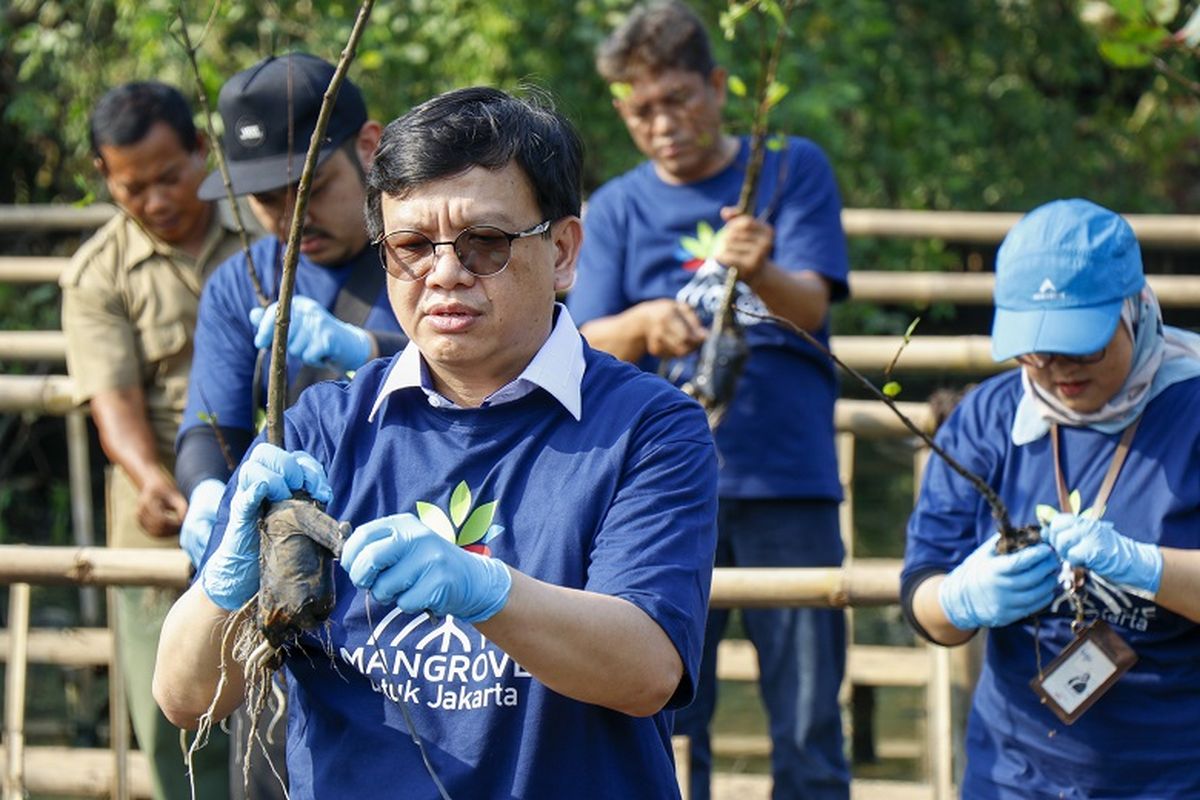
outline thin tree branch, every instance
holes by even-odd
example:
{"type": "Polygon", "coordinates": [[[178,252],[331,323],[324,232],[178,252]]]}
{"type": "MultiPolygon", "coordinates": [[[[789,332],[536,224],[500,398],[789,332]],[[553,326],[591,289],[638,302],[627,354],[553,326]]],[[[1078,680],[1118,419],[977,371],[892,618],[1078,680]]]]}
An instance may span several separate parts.
{"type": "Polygon", "coordinates": [[[798,335],[844,371],[852,376],[877,399],[884,403],[900,420],[905,427],[918,437],[934,452],[938,455],[958,474],[971,483],[989,505],[1002,537],[1007,540],[1018,536],[1018,532],[1013,526],[1006,506],[993,489],[980,477],[965,467],[946,451],[926,432],[918,426],[898,408],[894,401],[857,370],[844,362],[811,334],[785,318],[770,314],[763,314],[738,305],[737,312],[756,318],[781,324],[798,335]]]}
{"type": "Polygon", "coordinates": [[[176,38],[185,51],[194,76],[197,98],[202,110],[203,121],[210,146],[213,150],[223,182],[227,199],[240,237],[248,274],[260,306],[265,307],[269,302],[256,272],[251,251],[249,234],[242,218],[239,205],[233,188],[220,138],[216,135],[212,120],[212,114],[196,57],[196,47],[192,44],[182,1],[177,5],[177,13],[181,31],[176,38]]]}
{"type": "Polygon", "coordinates": [[[337,93],[351,63],[374,4],[374,0],[363,0],[349,38],[342,52],[324,96],[308,149],[296,192],[296,199],[282,268],[271,357],[267,404],[267,440],[278,446],[283,446],[283,411],[287,385],[287,345],[291,303],[303,225],[318,153],[322,145],[337,93]]]}

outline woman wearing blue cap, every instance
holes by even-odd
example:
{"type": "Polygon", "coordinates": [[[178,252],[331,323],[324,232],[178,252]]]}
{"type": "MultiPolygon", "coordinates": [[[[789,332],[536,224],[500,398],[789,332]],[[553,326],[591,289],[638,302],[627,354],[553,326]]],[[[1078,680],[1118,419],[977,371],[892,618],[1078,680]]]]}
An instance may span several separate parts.
{"type": "Polygon", "coordinates": [[[1200,336],[1164,326],[1157,300],[1145,282],[1137,240],[1122,217],[1085,200],[1059,200],[1033,210],[1013,228],[998,251],[992,348],[998,362],[1015,357],[1021,367],[988,380],[967,396],[938,433],[939,444],[997,491],[1017,525],[1042,522],[1041,542],[1014,552],[999,553],[995,523],[983,498],[941,459],[931,459],[908,530],[901,602],[916,631],[937,644],[961,645],[981,627],[991,630],[967,730],[964,798],[1200,797],[1200,509],[1200,336]]]}

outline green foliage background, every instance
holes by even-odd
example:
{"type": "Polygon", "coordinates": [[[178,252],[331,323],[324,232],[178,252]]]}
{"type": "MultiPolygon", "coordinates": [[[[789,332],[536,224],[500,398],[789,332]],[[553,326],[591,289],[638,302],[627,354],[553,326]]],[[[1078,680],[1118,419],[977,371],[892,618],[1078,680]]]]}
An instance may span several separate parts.
{"type": "MultiPolygon", "coordinates": [[[[1195,98],[1149,69],[1120,70],[1104,64],[1093,36],[1079,20],[1075,3],[1062,0],[815,0],[800,4],[780,75],[792,90],[775,113],[774,128],[811,137],[825,148],[836,167],[847,206],[1021,211],[1055,196],[1082,194],[1125,211],[1195,211],[1198,161],[1195,98]]],[[[378,3],[351,75],[366,92],[372,113],[385,122],[433,93],[474,82],[513,88],[527,82],[546,87],[581,128],[589,149],[587,184],[590,188],[638,160],[590,63],[594,48],[632,3],[627,0],[413,0],[378,3]]],[[[121,81],[152,76],[190,88],[193,84],[181,52],[167,32],[175,22],[177,0],[11,0],[0,24],[0,157],[0,203],[80,199],[94,183],[86,152],[86,115],[103,89],[121,81]]],[[[349,31],[358,4],[344,0],[225,0],[218,6],[200,52],[206,90],[213,101],[223,78],[267,53],[302,47],[334,61],[349,31]]],[[[733,42],[717,41],[720,58],[735,73],[752,79],[760,38],[751,25],[733,42]]],[[[198,35],[214,6],[186,0],[183,7],[198,35]]],[[[724,2],[700,0],[695,5],[714,30],[724,2]]],[[[1190,55],[1167,54],[1181,71],[1194,76],[1190,55]]]]}

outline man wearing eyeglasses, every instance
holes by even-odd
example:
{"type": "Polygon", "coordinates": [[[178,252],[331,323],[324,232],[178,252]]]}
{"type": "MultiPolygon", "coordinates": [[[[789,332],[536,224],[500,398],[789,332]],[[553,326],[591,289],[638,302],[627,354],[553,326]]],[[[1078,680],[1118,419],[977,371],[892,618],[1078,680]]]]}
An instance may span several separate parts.
{"type": "MultiPolygon", "coordinates": [[[[738,268],[737,307],[777,315],[827,342],[829,305],[846,295],[848,263],[838,188],[826,157],[812,141],[792,136],[766,154],[752,214],[735,214],[749,157],[749,141],[726,133],[722,123],[727,74],[714,61],[706,31],[695,13],[680,1],[638,5],[597,51],[597,66],[633,141],[649,161],[601,186],[590,198],[578,282],[566,303],[592,345],[683,384],[695,378],[697,355],[722,299],[726,267],[738,268]]],[[[844,557],[837,514],[841,493],[834,446],[833,407],[838,388],[829,359],[783,326],[740,314],[749,351],[746,366],[715,435],[721,465],[718,567],[837,567],[844,557]]],[[[844,614],[833,609],[754,609],[741,615],[761,665],[760,685],[772,738],[774,799],[843,800],[849,795],[849,771],[843,754],[838,693],[845,667],[844,614]]],[[[730,615],[720,608],[711,613],[697,702],[676,716],[676,732],[690,737],[692,799],[708,799],[711,758],[708,727],[716,705],[716,651],[730,615]]]]}
{"type": "MultiPolygon", "coordinates": [[[[243,196],[268,235],[251,246],[252,265],[269,304],[258,298],[244,254],[237,254],[216,269],[201,295],[186,407],[176,443],[176,479],[189,501],[179,540],[197,567],[203,559],[225,483],[254,437],[265,402],[277,288],[292,217],[295,190],[333,65],[303,52],[267,58],[235,75],[222,86],[218,107],[225,125],[222,139],[234,195],[243,196]]],[[[288,347],[289,403],[308,385],[352,372],[374,356],[395,354],[407,342],[388,306],[384,278],[362,220],[366,172],[382,128],[369,118],[358,87],[344,80],[332,111],[306,210],[295,283],[288,347]]],[[[281,797],[273,770],[255,753],[237,752],[233,796],[243,792],[242,763],[248,756],[254,768],[250,797],[281,797]]],[[[204,200],[226,196],[222,175],[214,170],[200,186],[199,195],[204,200]]],[[[246,736],[237,734],[246,719],[235,717],[235,747],[246,747],[246,736]]],[[[261,738],[282,743],[281,731],[261,738]]],[[[274,759],[282,771],[282,753],[275,749],[274,759]]]]}
{"type": "Polygon", "coordinates": [[[588,346],[556,297],[571,286],[582,235],[579,216],[582,144],[569,122],[543,105],[484,87],[437,96],[387,126],[368,177],[367,226],[381,250],[391,308],[412,341],[400,355],[367,363],[349,383],[323,383],[307,390],[285,416],[285,449],[257,444],[229,484],[208,562],[168,619],[155,678],[155,695],[171,719],[191,727],[215,700],[215,719],[240,701],[244,681],[235,672],[220,686],[221,640],[214,632],[258,589],[256,522],[261,501],[283,499],[302,488],[354,527],[335,570],[336,599],[328,628],[303,635],[284,655],[292,701],[288,749],[293,798],[358,797],[396,790],[416,798],[678,798],[670,745],[671,710],[689,702],[695,689],[715,540],[716,462],[704,415],[697,404],[657,379],[588,346]]]}

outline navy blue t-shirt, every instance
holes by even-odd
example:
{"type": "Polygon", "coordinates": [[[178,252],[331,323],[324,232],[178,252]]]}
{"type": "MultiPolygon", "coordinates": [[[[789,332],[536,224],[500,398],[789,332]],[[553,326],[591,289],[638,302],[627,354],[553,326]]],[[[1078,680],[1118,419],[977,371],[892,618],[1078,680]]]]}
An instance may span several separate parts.
{"type": "MultiPolygon", "coordinates": [[[[200,415],[212,416],[221,427],[254,430],[253,385],[258,350],[254,347],[255,327],[249,321],[249,311],[259,306],[246,266],[245,255],[239,252],[220,265],[206,284],[200,300],[186,407],[177,438],[177,444],[189,429],[209,424],[200,415]]],[[[305,296],[332,310],[339,292],[355,269],[381,269],[373,248],[367,247],[344,265],[333,267],[319,265],[299,256],[293,295],[305,296]]],[[[274,237],[265,237],[252,244],[251,250],[256,272],[268,298],[276,298],[284,244],[274,237]]],[[[403,334],[382,288],[363,326],[366,330],[403,334]]],[[[288,356],[289,386],[304,364],[299,359],[288,356]]],[[[265,401],[270,362],[267,358],[261,371],[260,397],[265,401]]]]}
{"type": "MultiPolygon", "coordinates": [[[[317,383],[286,414],[286,447],[308,451],[326,468],[333,492],[328,512],[355,525],[398,512],[412,512],[460,542],[549,583],[622,597],[645,611],[665,632],[679,652],[686,673],[669,707],[690,703],[699,665],[715,542],[716,466],[712,440],[700,407],[662,381],[586,347],[580,422],[542,388],[509,403],[478,409],[433,408],[420,388],[401,389],[388,396],[372,423],[366,420],[392,360],[377,360],[360,369],[351,383],[317,383]]],[[[337,601],[328,630],[308,637],[286,657],[290,688],[288,756],[290,791],[294,798],[366,797],[398,793],[410,798],[437,798],[397,705],[405,702],[439,776],[454,798],[677,798],[670,740],[671,711],[641,719],[564,697],[546,688],[470,625],[450,617],[435,623],[367,600],[336,567],[337,601]]],[[[223,501],[210,550],[223,534],[231,490],[223,501]]]]}
{"type": "MultiPolygon", "coordinates": [[[[703,322],[709,326],[721,296],[723,269],[702,265],[712,246],[712,235],[721,227],[720,208],[736,205],[750,148],[746,140],[732,165],[709,179],[680,186],[663,182],[649,161],[600,187],[590,199],[584,221],[585,233],[576,282],[566,303],[577,324],[616,314],[647,300],[675,297],[694,307],[703,322]]],[[[833,409],[838,387],[830,360],[782,326],[742,315],[751,355],[726,416],[716,432],[722,497],[841,499],[834,446],[833,409]]],[[[766,153],[756,212],[775,228],[774,261],[788,271],[813,270],[829,280],[836,300],[846,295],[848,259],[840,217],[841,201],[831,167],[821,150],[807,139],[790,138],[786,148],[766,153]]],[[[681,385],[693,376],[695,355],[672,366],[671,379],[681,385]]],[[[743,283],[738,305],[765,308],[743,283]]],[[[640,365],[650,371],[659,369],[657,360],[648,356],[640,365]]],[[[815,335],[827,345],[827,327],[815,335]]]]}
{"type": "MultiPolygon", "coordinates": [[[[1048,664],[1073,638],[1069,628],[1074,611],[1062,591],[1036,625],[1032,617],[988,632],[985,665],[975,695],[967,735],[967,762],[962,795],[972,798],[1176,798],[1200,796],[1200,626],[1119,585],[1089,575],[1085,603],[1089,619],[1102,618],[1137,652],[1138,663],[1071,726],[1064,725],[1043,705],[1028,684],[1038,671],[1034,636],[1039,627],[1042,665],[1048,664]]],[[[1200,548],[1200,378],[1171,385],[1147,405],[1103,516],[1129,538],[1173,548],[1200,548]]],[[[1036,522],[1036,504],[1058,507],[1050,436],[1016,447],[1009,435],[1022,388],[1018,371],[991,378],[967,395],[939,432],[936,441],[997,491],[1017,526],[1036,522]]],[[[989,508],[975,490],[935,455],[930,459],[915,511],[909,521],[903,580],[917,579],[923,571],[950,571],[996,530],[989,508]]],[[[1083,509],[1092,505],[1121,435],[1065,426],[1060,431],[1063,471],[1068,491],[1079,490],[1083,509]]]]}

